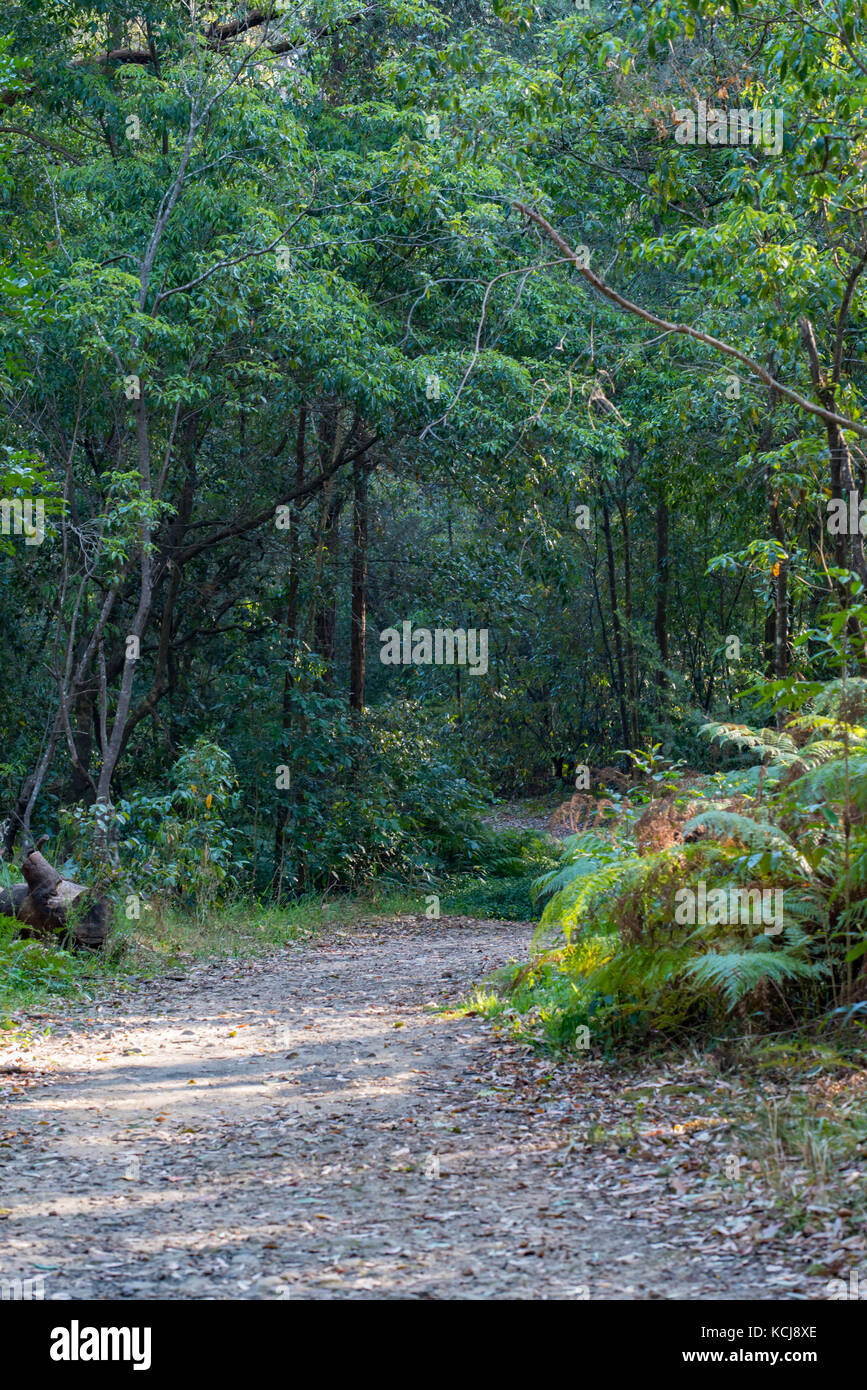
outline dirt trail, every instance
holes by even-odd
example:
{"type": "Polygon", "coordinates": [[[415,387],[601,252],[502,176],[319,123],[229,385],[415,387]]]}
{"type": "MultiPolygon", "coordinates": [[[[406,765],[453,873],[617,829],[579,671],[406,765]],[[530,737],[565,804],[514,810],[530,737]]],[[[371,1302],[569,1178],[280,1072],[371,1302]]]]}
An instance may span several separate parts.
{"type": "Polygon", "coordinates": [[[758,1258],[751,1257],[724,1268],[708,1259],[708,1215],[696,1226],[652,1166],[637,1160],[630,1172],[641,1198],[620,1196],[602,1158],[566,1149],[576,1103],[502,1087],[497,1069],[503,1052],[479,1018],[450,1018],[432,1007],[457,998],[486,972],[525,951],[532,928],[524,923],[411,919],[330,932],[316,942],[245,962],[212,964],[147,985],[68,1020],[21,1055],[23,1089],[0,1116],[1,1278],[44,1278],[45,1298],[216,1299],[315,1297],[780,1298],[758,1258]]]}

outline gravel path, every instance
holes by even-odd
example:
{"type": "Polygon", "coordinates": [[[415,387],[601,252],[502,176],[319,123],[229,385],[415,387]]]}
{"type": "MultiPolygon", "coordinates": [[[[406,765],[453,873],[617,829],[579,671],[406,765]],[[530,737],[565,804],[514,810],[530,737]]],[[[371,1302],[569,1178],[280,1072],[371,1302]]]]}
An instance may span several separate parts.
{"type": "Polygon", "coordinates": [[[486,1023],[441,1012],[490,970],[525,951],[533,926],[445,917],[405,918],[328,932],[315,942],[247,961],[198,966],[55,1022],[54,1031],[5,1063],[19,1068],[19,1095],[0,1114],[2,1279],[43,1277],[46,1299],[779,1297],[749,1259],[728,1283],[706,1260],[708,1216],[699,1232],[679,1219],[677,1198],[653,1175],[642,1189],[642,1163],[630,1172],[641,1193],[652,1189],[657,1211],[646,1220],[650,1196],[619,1198],[614,1181],[606,1184],[604,1159],[565,1151],[571,1101],[498,1085],[497,1065],[518,1049],[493,1042],[486,1023]]]}

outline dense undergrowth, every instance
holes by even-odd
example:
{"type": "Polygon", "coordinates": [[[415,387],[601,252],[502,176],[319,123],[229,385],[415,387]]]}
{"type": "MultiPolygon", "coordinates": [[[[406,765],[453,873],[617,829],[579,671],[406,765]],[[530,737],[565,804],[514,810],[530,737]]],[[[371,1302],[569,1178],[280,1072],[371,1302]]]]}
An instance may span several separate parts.
{"type": "Polygon", "coordinates": [[[789,714],[777,729],[728,724],[707,724],[704,736],[737,758],[737,765],[714,775],[688,774],[657,761],[654,776],[627,792],[606,797],[605,818],[566,840],[560,864],[534,885],[544,907],[530,960],[507,970],[475,1002],[517,1035],[555,1046],[618,1048],[796,1032],[842,1030],[859,1046],[867,1018],[867,978],[862,969],[867,948],[867,680],[789,684],[784,692],[789,714]]]}

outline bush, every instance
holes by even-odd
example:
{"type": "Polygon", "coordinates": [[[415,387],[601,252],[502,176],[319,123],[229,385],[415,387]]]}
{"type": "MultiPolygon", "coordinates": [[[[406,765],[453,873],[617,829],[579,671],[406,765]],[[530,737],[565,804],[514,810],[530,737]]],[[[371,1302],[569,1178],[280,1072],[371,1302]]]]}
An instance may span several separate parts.
{"type": "Polygon", "coordinates": [[[634,816],[621,817],[616,834],[588,831],[565,841],[558,866],[540,878],[536,886],[546,905],[534,941],[535,955],[521,984],[533,981],[530,995],[520,997],[530,1013],[545,1012],[545,1039],[570,1036],[583,1023],[611,1044],[654,1035],[679,1036],[730,1029],[759,1032],[811,1023],[867,999],[867,973],[854,965],[867,956],[867,728],[846,718],[862,718],[867,708],[867,681],[833,682],[794,690],[802,712],[788,720],[784,729],[712,724],[704,736],[759,759],[749,768],[689,782],[690,820],[668,817],[674,827],[662,849],[635,833],[634,816]],[[772,924],[743,911],[762,893],[780,894],[781,918],[772,924]],[[704,912],[689,912],[700,899],[704,912]]]}

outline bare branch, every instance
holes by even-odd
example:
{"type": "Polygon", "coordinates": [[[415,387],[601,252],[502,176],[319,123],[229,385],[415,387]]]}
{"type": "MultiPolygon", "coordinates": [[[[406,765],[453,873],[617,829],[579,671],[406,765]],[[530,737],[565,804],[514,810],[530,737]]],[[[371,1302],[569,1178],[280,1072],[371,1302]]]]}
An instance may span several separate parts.
{"type": "Polygon", "coordinates": [[[543,216],[523,203],[517,201],[512,205],[539,228],[560,250],[594,289],[622,309],[667,332],[687,336],[739,361],[767,385],[810,414],[867,438],[867,427],[807,398],[775,379],[772,374],[753,359],[730,344],[687,325],[670,322],[652,313],[622,296],[612,289],[588,267],[583,265],[575,252],[543,216]]]}

